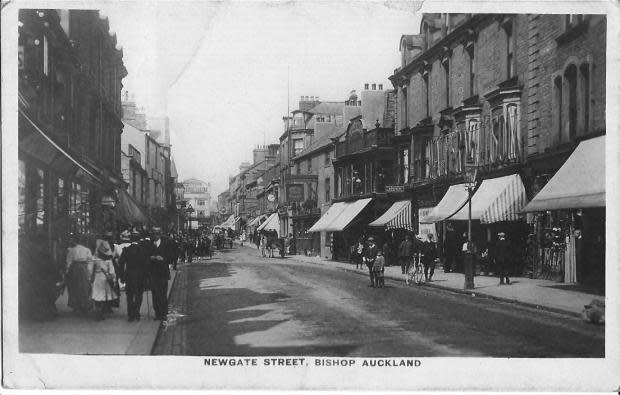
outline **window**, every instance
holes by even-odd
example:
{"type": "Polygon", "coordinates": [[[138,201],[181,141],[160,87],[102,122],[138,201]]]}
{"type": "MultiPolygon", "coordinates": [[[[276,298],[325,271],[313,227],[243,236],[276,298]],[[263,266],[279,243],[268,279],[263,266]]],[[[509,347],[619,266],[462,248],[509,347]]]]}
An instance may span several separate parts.
{"type": "Polygon", "coordinates": [[[303,151],[304,145],[303,139],[294,139],[293,142],[294,155],[298,155],[299,154],[303,151]]]}
{"type": "Polygon", "coordinates": [[[430,72],[423,77],[424,81],[425,93],[426,116],[427,117],[431,116],[430,115],[430,102],[431,98],[430,85],[430,72]]]}
{"type": "Polygon", "coordinates": [[[475,48],[473,44],[467,50],[469,57],[469,90],[470,96],[474,96],[476,93],[476,75],[475,52],[475,48]]]}
{"type": "Polygon", "coordinates": [[[554,81],[554,91],[555,107],[554,111],[556,120],[556,134],[559,142],[562,143],[562,134],[563,124],[562,126],[563,119],[562,115],[563,109],[563,103],[562,80],[562,76],[557,76],[554,81]]]}
{"type": "Polygon", "coordinates": [[[301,162],[296,162],[295,167],[295,174],[297,175],[301,174],[300,163],[301,162]]]}
{"type": "Polygon", "coordinates": [[[147,137],[146,144],[146,164],[149,164],[150,162],[150,142],[147,137]]]}
{"type": "Polygon", "coordinates": [[[324,182],[325,190],[325,201],[327,202],[331,200],[330,191],[330,178],[326,178],[324,182]]]}
{"type": "Polygon", "coordinates": [[[403,184],[407,183],[409,179],[409,149],[404,149],[403,151],[402,162],[403,180],[403,184]]]}
{"type": "Polygon", "coordinates": [[[445,58],[443,62],[444,75],[445,93],[445,103],[446,107],[449,107],[451,102],[450,99],[450,73],[449,58],[445,58]]]}
{"type": "Polygon", "coordinates": [[[200,206],[204,206],[205,204],[205,200],[201,199],[198,199],[197,201],[197,205],[200,206]]]}
{"type": "Polygon", "coordinates": [[[567,116],[568,126],[568,138],[571,142],[576,136],[577,110],[577,71],[575,65],[570,65],[565,71],[564,75],[567,91],[567,108],[568,112],[567,116]]]}
{"type": "Polygon", "coordinates": [[[407,128],[408,124],[408,104],[407,87],[403,87],[402,89],[401,98],[402,98],[401,115],[402,120],[401,123],[401,129],[407,128]]]}
{"type": "Polygon", "coordinates": [[[590,114],[590,77],[589,64],[585,63],[580,66],[581,90],[581,102],[583,118],[582,129],[585,135],[589,130],[590,114]]]}
{"type": "Polygon", "coordinates": [[[307,162],[307,172],[309,175],[312,171],[312,163],[311,159],[308,159],[307,162]]]}
{"type": "Polygon", "coordinates": [[[511,22],[505,26],[506,38],[506,69],[507,79],[508,79],[514,76],[514,41],[513,28],[511,22]]]}

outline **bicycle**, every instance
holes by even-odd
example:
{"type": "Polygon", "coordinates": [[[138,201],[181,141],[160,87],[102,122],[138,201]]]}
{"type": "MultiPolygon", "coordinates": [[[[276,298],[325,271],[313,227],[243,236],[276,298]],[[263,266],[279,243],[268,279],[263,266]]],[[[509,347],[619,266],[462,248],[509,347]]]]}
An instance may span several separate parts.
{"type": "Polygon", "coordinates": [[[413,283],[417,285],[421,285],[425,283],[424,276],[424,268],[422,262],[422,258],[425,254],[419,253],[413,255],[412,259],[413,261],[407,273],[407,284],[409,285],[413,283]]]}

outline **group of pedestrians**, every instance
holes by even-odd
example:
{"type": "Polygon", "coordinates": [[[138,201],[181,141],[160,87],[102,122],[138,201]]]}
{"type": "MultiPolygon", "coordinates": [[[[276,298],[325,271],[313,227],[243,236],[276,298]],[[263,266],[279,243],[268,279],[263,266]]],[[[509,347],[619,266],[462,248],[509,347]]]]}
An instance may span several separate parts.
{"type": "Polygon", "coordinates": [[[119,307],[122,287],[126,293],[128,322],[141,320],[140,312],[144,291],[151,291],[156,320],[166,321],[168,306],[167,295],[168,281],[170,277],[170,265],[175,265],[178,258],[178,248],[174,238],[164,238],[160,228],[153,228],[150,233],[125,230],[120,234],[120,243],[115,243],[110,232],[97,239],[93,249],[87,247],[86,238],[73,234],[66,258],[65,284],[68,292],[68,305],[79,314],[86,314],[94,310],[96,320],[103,320],[106,314],[119,307]]]}
{"type": "Polygon", "coordinates": [[[426,282],[432,282],[432,279],[437,261],[437,247],[432,233],[428,233],[425,241],[421,235],[416,235],[415,239],[409,234],[406,235],[404,240],[399,244],[398,251],[398,256],[402,274],[405,275],[405,280],[408,284],[408,275],[411,269],[411,266],[417,258],[422,264],[424,268],[424,276],[426,282]]]}
{"type": "MultiPolygon", "coordinates": [[[[178,248],[178,261],[185,263],[192,263],[195,258],[205,258],[207,257],[212,258],[213,254],[212,248],[212,240],[208,235],[204,234],[197,236],[193,236],[188,234],[178,235],[175,242],[178,248]]],[[[176,260],[173,268],[176,270],[176,260]]]]}

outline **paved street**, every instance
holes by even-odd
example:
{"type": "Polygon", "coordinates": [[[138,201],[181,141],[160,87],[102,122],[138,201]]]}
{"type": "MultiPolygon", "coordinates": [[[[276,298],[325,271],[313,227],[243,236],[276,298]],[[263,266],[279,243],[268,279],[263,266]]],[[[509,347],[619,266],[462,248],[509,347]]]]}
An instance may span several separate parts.
{"type": "Polygon", "coordinates": [[[237,248],[217,253],[213,259],[180,266],[172,293],[168,325],[160,331],[154,350],[154,354],[238,356],[263,356],[280,355],[373,357],[390,356],[407,357],[444,356],[537,357],[604,357],[604,327],[587,324],[576,318],[483,298],[477,298],[426,287],[407,287],[401,282],[386,279],[386,289],[370,288],[368,279],[358,274],[327,266],[301,262],[293,259],[267,259],[258,257],[255,249],[237,248]]]}

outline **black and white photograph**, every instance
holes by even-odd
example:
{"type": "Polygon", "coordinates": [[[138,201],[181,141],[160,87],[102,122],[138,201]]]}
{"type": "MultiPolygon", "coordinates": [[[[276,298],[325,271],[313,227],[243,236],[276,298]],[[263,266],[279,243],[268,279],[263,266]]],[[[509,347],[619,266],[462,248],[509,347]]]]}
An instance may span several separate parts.
{"type": "Polygon", "coordinates": [[[376,1],[10,1],[2,3],[2,264],[3,387],[9,389],[390,390],[593,391],[616,392],[620,386],[618,210],[618,4],[604,1],[579,4],[376,1]]]}

